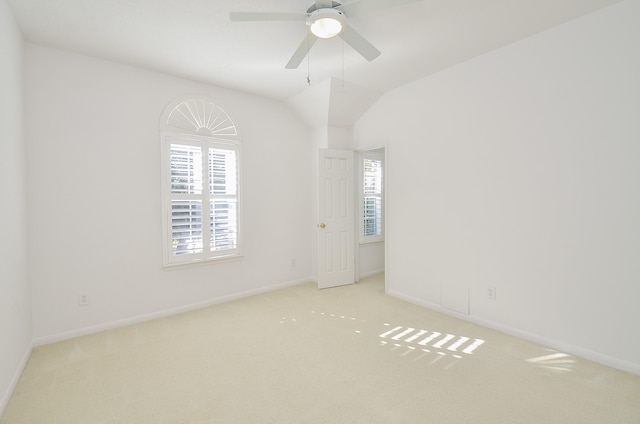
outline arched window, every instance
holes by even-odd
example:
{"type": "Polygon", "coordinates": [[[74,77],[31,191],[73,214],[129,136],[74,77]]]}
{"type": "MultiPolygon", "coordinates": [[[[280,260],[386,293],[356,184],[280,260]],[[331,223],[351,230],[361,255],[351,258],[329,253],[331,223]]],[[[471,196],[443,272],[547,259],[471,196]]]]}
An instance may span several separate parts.
{"type": "Polygon", "coordinates": [[[241,256],[240,197],[240,140],[237,128],[230,116],[210,99],[203,96],[190,96],[176,99],[166,106],[162,114],[159,127],[161,133],[163,240],[164,266],[181,265],[241,256]]]}

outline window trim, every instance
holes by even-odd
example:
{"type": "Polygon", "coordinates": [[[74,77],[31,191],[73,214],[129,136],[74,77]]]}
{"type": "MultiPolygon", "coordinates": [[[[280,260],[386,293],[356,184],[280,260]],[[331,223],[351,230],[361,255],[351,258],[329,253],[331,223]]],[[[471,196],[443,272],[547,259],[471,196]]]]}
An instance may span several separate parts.
{"type": "MultiPolygon", "coordinates": [[[[201,95],[189,95],[173,99],[163,110],[159,124],[160,138],[161,179],[162,267],[166,269],[174,269],[236,260],[243,257],[243,242],[242,157],[240,137],[234,119],[212,99],[201,95]],[[172,212],[171,202],[174,197],[171,192],[171,171],[170,158],[171,144],[182,144],[201,147],[203,156],[203,189],[199,201],[209,201],[215,198],[210,196],[207,184],[208,178],[208,154],[210,147],[235,150],[236,172],[236,247],[228,251],[208,251],[204,246],[211,241],[205,241],[201,253],[181,255],[173,255],[172,212]]],[[[202,224],[204,233],[209,233],[210,224],[204,224],[210,218],[203,215],[209,206],[203,208],[202,224]]]]}

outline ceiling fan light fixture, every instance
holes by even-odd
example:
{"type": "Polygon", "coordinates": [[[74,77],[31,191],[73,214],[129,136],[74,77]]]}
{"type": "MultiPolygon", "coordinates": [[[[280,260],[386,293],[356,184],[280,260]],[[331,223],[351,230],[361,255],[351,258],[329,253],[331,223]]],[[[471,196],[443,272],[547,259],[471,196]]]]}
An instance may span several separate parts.
{"type": "Polygon", "coordinates": [[[331,38],[341,33],[344,27],[345,18],[343,13],[333,8],[325,8],[313,11],[309,16],[307,20],[307,24],[311,33],[317,37],[325,39],[331,38]]]}

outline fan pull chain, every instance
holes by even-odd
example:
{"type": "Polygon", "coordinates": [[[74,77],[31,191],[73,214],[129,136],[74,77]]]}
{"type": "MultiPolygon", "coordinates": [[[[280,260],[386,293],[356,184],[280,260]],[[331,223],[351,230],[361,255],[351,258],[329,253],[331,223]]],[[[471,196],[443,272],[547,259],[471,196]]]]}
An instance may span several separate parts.
{"type": "Polygon", "coordinates": [[[307,38],[307,83],[310,87],[311,84],[310,75],[310,39],[308,35],[307,38]]]}
{"type": "Polygon", "coordinates": [[[345,49],[344,51],[345,42],[343,38],[342,41],[342,86],[342,91],[345,92],[345,66],[344,62],[345,56],[345,49]]]}

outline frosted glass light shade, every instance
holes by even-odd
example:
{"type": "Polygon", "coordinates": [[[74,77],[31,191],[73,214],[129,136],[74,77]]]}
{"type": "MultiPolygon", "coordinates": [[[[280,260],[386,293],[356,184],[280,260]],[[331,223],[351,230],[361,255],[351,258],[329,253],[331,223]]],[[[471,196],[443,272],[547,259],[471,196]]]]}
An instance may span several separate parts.
{"type": "Polygon", "coordinates": [[[317,37],[326,39],[331,38],[339,34],[343,30],[344,16],[340,11],[330,8],[325,9],[320,9],[313,12],[309,15],[307,23],[309,27],[310,32],[317,37]]]}
{"type": "Polygon", "coordinates": [[[311,32],[315,35],[320,38],[331,38],[335,36],[341,32],[342,28],[342,24],[338,21],[332,18],[323,18],[315,21],[310,27],[311,32]]]}

